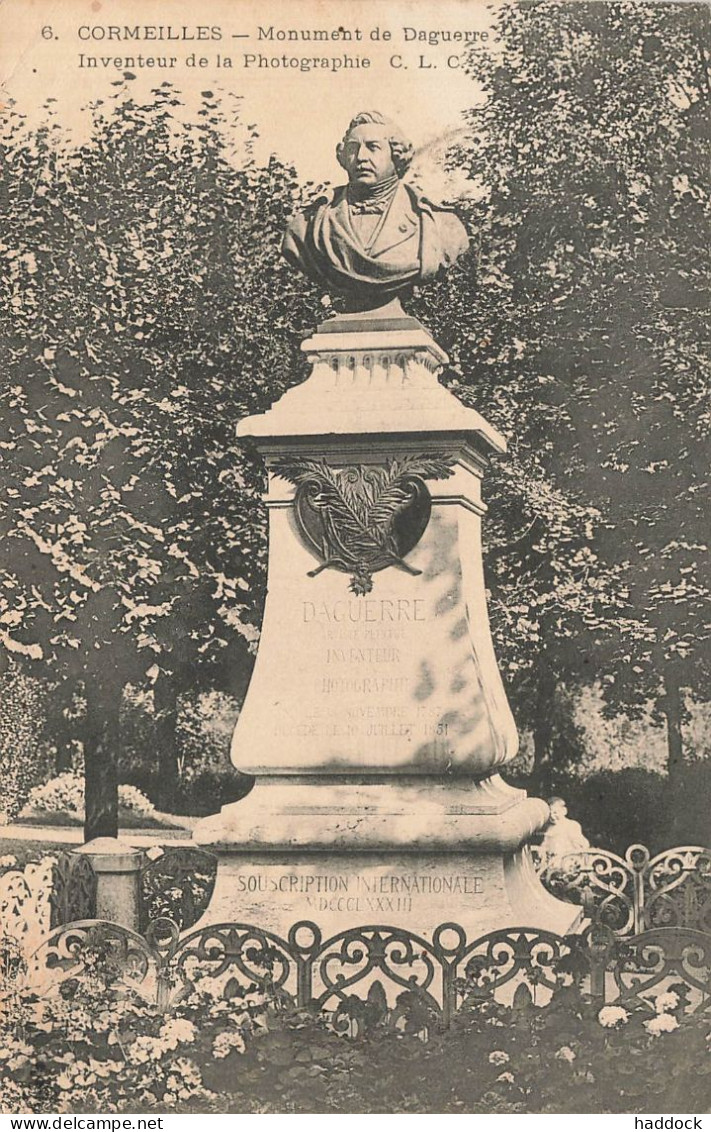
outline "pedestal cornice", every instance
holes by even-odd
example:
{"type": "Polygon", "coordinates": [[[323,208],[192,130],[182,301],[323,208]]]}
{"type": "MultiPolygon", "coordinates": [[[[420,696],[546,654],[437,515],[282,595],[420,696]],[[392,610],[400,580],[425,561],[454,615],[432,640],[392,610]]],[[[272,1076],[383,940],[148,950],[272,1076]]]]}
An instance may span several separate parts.
{"type": "Polygon", "coordinates": [[[343,319],[334,319],[301,345],[312,366],[312,374],[302,383],[287,391],[267,412],[247,418],[238,424],[239,439],[251,439],[261,448],[266,441],[355,436],[450,437],[465,439],[487,454],[505,452],[507,442],[476,410],[466,407],[438,381],[437,375],[449,358],[416,319],[402,319],[405,328],[385,329],[393,319],[379,326],[343,319]]]}

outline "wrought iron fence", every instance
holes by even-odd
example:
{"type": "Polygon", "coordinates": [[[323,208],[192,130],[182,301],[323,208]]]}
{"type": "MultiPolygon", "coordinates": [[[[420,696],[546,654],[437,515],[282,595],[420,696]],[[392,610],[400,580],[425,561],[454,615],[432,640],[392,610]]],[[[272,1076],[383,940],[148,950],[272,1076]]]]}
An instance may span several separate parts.
{"type": "Polygon", "coordinates": [[[181,930],[189,928],[196,924],[207,908],[214,889],[217,869],[217,857],[207,851],[191,847],[169,847],[160,849],[160,855],[146,861],[140,872],[139,905],[139,919],[141,930],[145,931],[151,922],[160,918],[171,918],[181,930]]]}
{"type": "Polygon", "coordinates": [[[706,1010],[711,990],[711,936],[688,928],[657,928],[622,941],[604,923],[593,924],[585,934],[565,937],[525,927],[499,930],[470,941],[457,923],[442,924],[429,940],[399,927],[375,925],[353,928],[324,939],[318,925],[306,920],[293,925],[286,938],[253,925],[238,923],[217,924],[181,935],[175,923],[164,918],[151,924],[144,936],[103,921],[81,921],[53,930],[34,956],[32,975],[39,990],[48,993],[77,978],[99,956],[116,981],[167,1011],[197,988],[220,997],[232,998],[240,988],[262,990],[275,999],[327,1014],[335,1027],[352,1035],[361,1032],[375,1021],[397,1028],[405,1024],[427,1034],[433,1027],[446,1029],[459,1006],[491,1000],[513,1004],[545,1005],[558,986],[572,984],[601,1003],[631,1003],[683,983],[688,1011],[706,1010]]]}
{"type": "Polygon", "coordinates": [[[585,906],[588,914],[603,922],[618,936],[623,937],[660,927],[684,926],[707,932],[711,931],[711,850],[698,846],[683,846],[667,849],[653,857],[645,846],[636,844],[629,847],[623,857],[607,850],[595,848],[568,854],[549,861],[538,860],[540,881],[556,897],[585,906]]]}
{"type": "Polygon", "coordinates": [[[0,871],[0,920],[2,935],[13,939],[26,951],[33,950],[41,938],[51,929],[73,920],[89,918],[96,916],[96,877],[88,860],[76,854],[58,851],[19,866],[12,857],[0,871]]]}
{"type": "Polygon", "coordinates": [[[96,915],[97,879],[91,864],[87,857],[67,852],[59,852],[56,856],[52,871],[51,891],[49,896],[51,923],[53,928],[74,920],[89,918],[96,915]]]}

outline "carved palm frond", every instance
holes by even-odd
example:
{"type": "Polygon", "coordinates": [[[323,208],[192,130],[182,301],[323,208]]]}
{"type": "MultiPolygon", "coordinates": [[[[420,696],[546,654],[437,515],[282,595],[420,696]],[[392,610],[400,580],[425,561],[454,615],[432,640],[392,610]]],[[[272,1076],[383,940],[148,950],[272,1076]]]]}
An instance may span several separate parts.
{"type": "MultiPolygon", "coordinates": [[[[325,460],[295,459],[283,462],[276,467],[277,473],[297,486],[297,516],[311,545],[319,549],[325,566],[356,571],[361,592],[367,592],[370,572],[395,564],[409,570],[401,558],[414,544],[406,545],[398,533],[396,520],[411,508],[428,501],[425,478],[445,478],[452,474],[453,457],[404,456],[389,460],[383,465],[349,465],[333,468],[325,460]]],[[[421,538],[422,526],[414,539],[421,538]]]]}
{"type": "Polygon", "coordinates": [[[298,487],[306,481],[312,478],[323,478],[328,479],[331,475],[331,469],[325,461],[316,461],[303,458],[297,458],[290,461],[282,461],[274,466],[275,472],[284,479],[298,487]]]}
{"type": "Polygon", "coordinates": [[[454,458],[450,456],[444,457],[421,455],[407,455],[387,461],[386,466],[389,474],[394,478],[405,476],[417,476],[423,479],[442,479],[449,478],[453,473],[454,458]]]}
{"type": "Polygon", "coordinates": [[[392,528],[393,521],[397,515],[411,504],[415,494],[413,482],[413,478],[409,478],[397,479],[383,487],[370,509],[369,519],[371,528],[377,536],[381,544],[388,535],[392,528]]]}
{"type": "Polygon", "coordinates": [[[352,541],[360,541],[367,533],[367,515],[364,515],[355,492],[345,491],[340,472],[332,468],[324,461],[304,460],[278,466],[279,475],[294,483],[298,489],[306,492],[310,506],[323,513],[324,525],[332,531],[337,543],[347,545],[352,541]]]}
{"type": "Polygon", "coordinates": [[[350,522],[346,520],[336,511],[330,510],[324,517],[324,524],[329,535],[332,546],[346,562],[367,561],[379,548],[379,543],[372,530],[363,526],[356,527],[350,522]]]}

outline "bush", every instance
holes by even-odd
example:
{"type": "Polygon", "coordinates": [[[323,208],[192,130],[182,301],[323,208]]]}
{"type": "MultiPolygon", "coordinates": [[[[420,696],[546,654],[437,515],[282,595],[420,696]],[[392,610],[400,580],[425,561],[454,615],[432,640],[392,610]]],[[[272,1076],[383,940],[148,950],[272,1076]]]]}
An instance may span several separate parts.
{"type": "MultiPolygon", "coordinates": [[[[221,806],[243,797],[251,788],[252,779],[238,774],[229,758],[230,743],[238,710],[238,701],[230,695],[216,691],[180,696],[175,738],[176,746],[176,779],[170,808],[173,813],[200,816],[217,812],[221,806]]],[[[123,781],[133,783],[158,805],[164,790],[160,778],[153,729],[153,711],[149,696],[133,690],[125,699],[122,726],[123,746],[120,759],[120,772],[123,781]]]]}
{"type": "MultiPolygon", "coordinates": [[[[67,818],[81,823],[84,819],[84,779],[70,771],[51,779],[42,785],[34,788],[30,793],[26,803],[20,813],[20,818],[28,818],[52,820],[67,818]]],[[[150,822],[155,818],[155,808],[146,796],[134,786],[123,784],[118,787],[120,809],[124,815],[137,820],[144,819],[150,822]]]]}
{"type": "Polygon", "coordinates": [[[670,846],[690,844],[707,845],[709,835],[708,814],[708,799],[711,788],[711,761],[688,764],[683,779],[673,790],[666,776],[637,768],[596,773],[583,781],[570,777],[561,778],[555,782],[553,792],[565,797],[571,815],[580,822],[592,845],[610,849],[621,854],[633,843],[642,842],[654,854],[670,846]]]}
{"type": "Polygon", "coordinates": [[[0,1088],[6,1113],[52,1112],[183,1111],[220,1111],[219,1098],[203,1085],[200,1066],[245,1048],[245,1036],[257,1029],[264,1012],[264,995],[244,993],[229,1002],[196,992],[169,1016],[121,988],[108,948],[97,947],[93,953],[84,953],[86,964],[83,976],[63,983],[58,994],[39,999],[23,976],[21,954],[7,942],[0,977],[0,1088]]]}
{"type": "Polygon", "coordinates": [[[0,824],[13,819],[22,807],[33,787],[44,781],[51,771],[53,758],[49,745],[38,740],[45,721],[45,705],[46,689],[41,681],[28,677],[12,664],[0,677],[0,824]]]}

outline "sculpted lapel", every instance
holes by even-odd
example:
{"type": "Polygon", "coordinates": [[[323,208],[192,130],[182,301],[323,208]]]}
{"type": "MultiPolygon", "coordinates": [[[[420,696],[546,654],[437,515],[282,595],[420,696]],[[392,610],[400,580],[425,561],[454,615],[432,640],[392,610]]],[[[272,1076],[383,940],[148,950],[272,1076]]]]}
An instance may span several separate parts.
{"type": "Polygon", "coordinates": [[[379,232],[369,250],[369,254],[374,258],[380,256],[410,239],[419,227],[419,222],[414,213],[409,194],[404,185],[400,184],[397,189],[379,232]]]}

